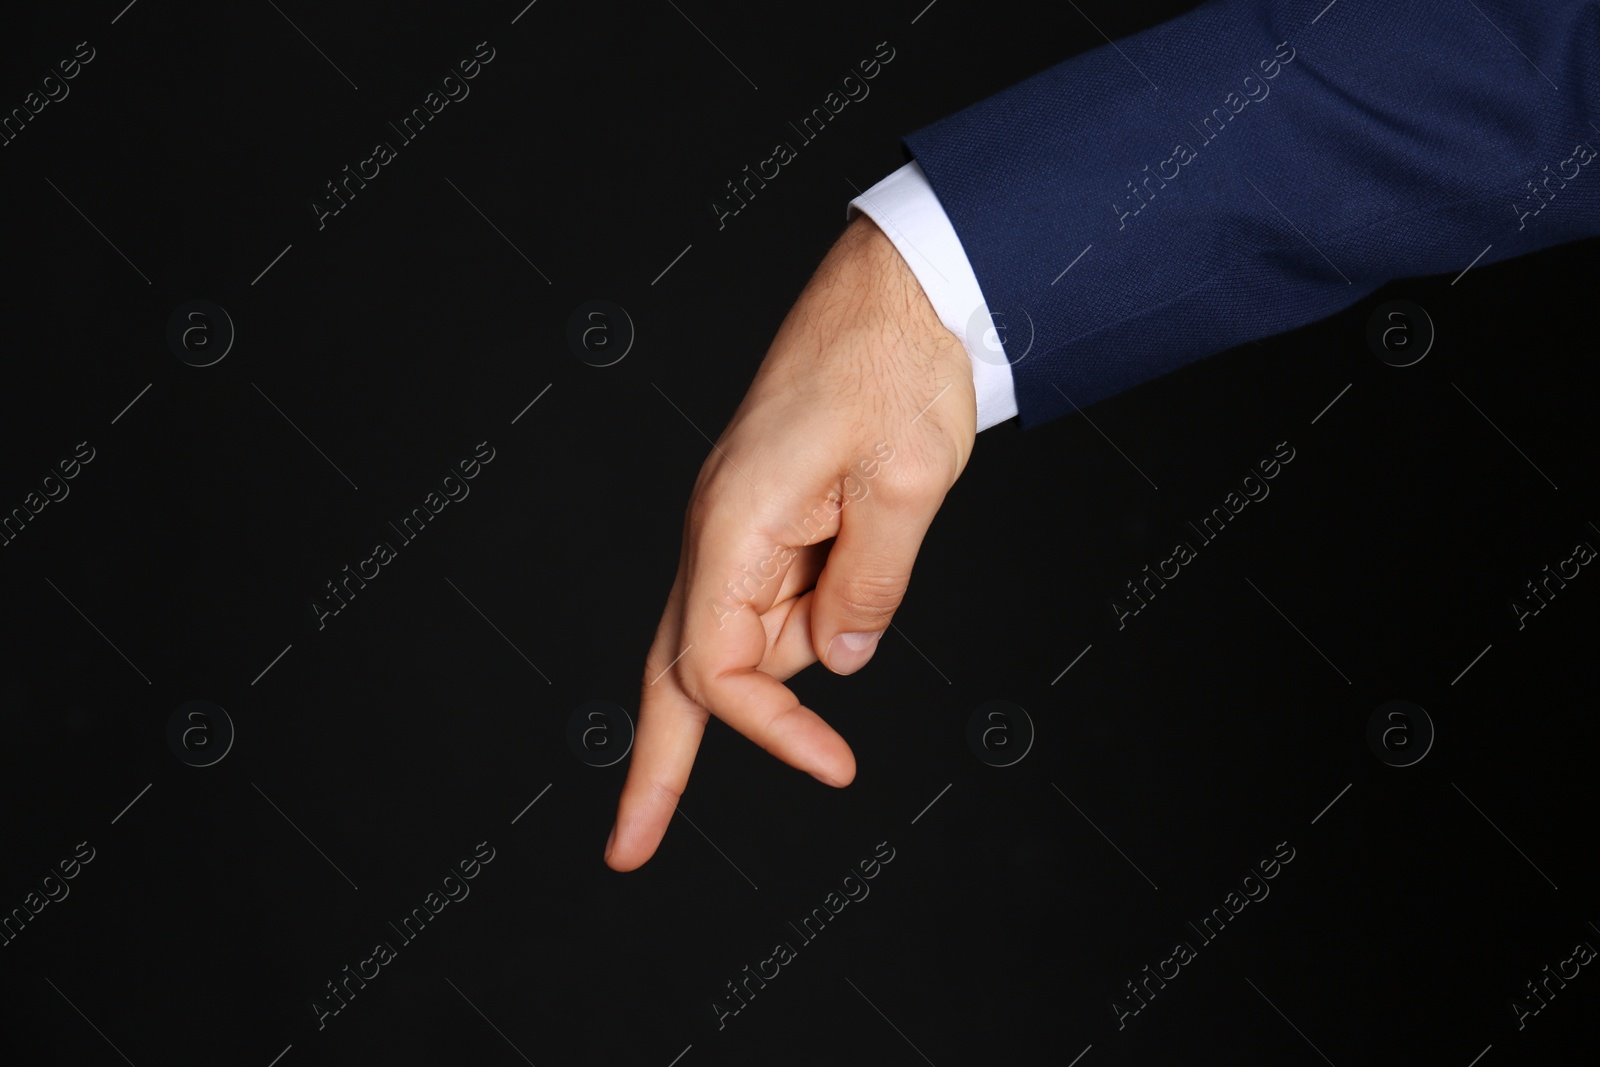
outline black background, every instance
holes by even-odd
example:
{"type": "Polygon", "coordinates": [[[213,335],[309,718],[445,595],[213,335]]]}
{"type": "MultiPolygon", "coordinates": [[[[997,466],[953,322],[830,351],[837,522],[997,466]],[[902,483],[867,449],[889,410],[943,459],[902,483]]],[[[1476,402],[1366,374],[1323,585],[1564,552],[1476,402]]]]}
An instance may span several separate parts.
{"type": "Polygon", "coordinates": [[[83,39],[97,55],[0,155],[9,346],[0,387],[1,511],[8,514],[83,440],[95,459],[1,551],[4,914],[84,840],[95,858],[0,951],[7,1062],[65,1064],[422,1062],[659,1064],[1330,1062],[1542,1063],[1590,1046],[1599,980],[1588,966],[1519,1031],[1512,998],[1599,932],[1594,861],[1593,578],[1587,568],[1520,630],[1510,604],[1524,582],[1596,539],[1592,241],[1451,277],[1403,280],[1315,326],[1239,348],[1024,435],[1014,421],[986,431],[926,540],[896,631],[857,677],[810,668],[790,684],[852,744],[860,772],[848,790],[822,788],[713,721],[662,851],[637,873],[615,874],[600,859],[626,765],[589,767],[567,744],[568,716],[589,699],[637,710],[643,658],[671,585],[688,490],[789,305],[842,225],[845,202],[902,162],[896,137],[1083,49],[1161,21],[1186,5],[823,4],[767,9],[727,2],[319,7],[114,1],[8,12],[0,103],[7,111],[83,39]],[[720,232],[709,200],[885,39],[897,52],[860,100],[720,232]],[[1283,440],[1296,455],[1255,503],[1120,632],[1108,603],[1283,440]],[[416,541],[320,630],[310,602],[485,439],[496,457],[416,541]],[[495,59],[322,230],[308,203],[485,39],[495,59]],[[484,840],[495,853],[470,888],[320,1029],[310,1004],[484,840]],[[1283,841],[1295,859],[1123,1029],[1110,1004],[1283,841]],[[721,1031],[712,1003],[884,841],[895,859],[721,1031]],[[1420,364],[1387,366],[1365,342],[1372,309],[1397,296],[1425,307],[1439,336],[1420,364]],[[568,316],[596,297],[624,306],[638,334],[625,360],[597,369],[568,349],[568,316]],[[166,344],[168,316],[191,298],[222,305],[238,333],[226,359],[196,369],[166,344]],[[1020,763],[993,768],[967,747],[967,719],[990,698],[1025,707],[1038,734],[1020,763]],[[1386,766],[1365,740],[1369,715],[1392,698],[1425,707],[1438,736],[1420,763],[1386,766]],[[220,763],[188,767],[166,741],[172,710],[195,698],[222,705],[238,734],[220,763]]]}

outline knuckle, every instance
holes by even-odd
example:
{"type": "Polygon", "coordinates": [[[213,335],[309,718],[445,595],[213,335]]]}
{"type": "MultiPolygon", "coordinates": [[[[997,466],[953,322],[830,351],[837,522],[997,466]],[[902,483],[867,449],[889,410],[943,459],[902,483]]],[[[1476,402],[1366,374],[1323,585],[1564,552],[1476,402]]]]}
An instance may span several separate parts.
{"type": "Polygon", "coordinates": [[[653,777],[647,780],[653,792],[667,798],[675,807],[683,794],[684,788],[673,783],[665,781],[659,778],[653,777]]]}
{"type": "Polygon", "coordinates": [[[901,605],[906,589],[906,579],[898,577],[853,577],[844,581],[842,588],[838,592],[838,604],[848,616],[854,619],[871,622],[886,622],[901,605]]]}
{"type": "Polygon", "coordinates": [[[692,655],[674,654],[649,656],[641,680],[642,697],[640,708],[641,714],[645,714],[647,706],[658,700],[666,700],[665,706],[670,707],[678,702],[667,699],[673,689],[683,696],[700,715],[706,715],[704,693],[700,682],[701,674],[691,662],[692,655]],[[671,656],[679,655],[675,662],[671,656]]]}
{"type": "Polygon", "coordinates": [[[696,488],[685,507],[683,521],[686,542],[695,543],[711,519],[715,501],[706,491],[696,488]]]}
{"type": "Polygon", "coordinates": [[[686,519],[705,515],[715,502],[719,494],[720,483],[717,474],[708,467],[702,469],[691,490],[685,509],[686,519]]]}
{"type": "Polygon", "coordinates": [[[672,657],[673,653],[653,649],[646,657],[642,677],[643,686],[648,690],[657,680],[665,680],[669,674],[681,677],[682,661],[673,662],[672,657]]]}
{"type": "Polygon", "coordinates": [[[701,716],[709,716],[711,704],[710,686],[716,680],[696,663],[693,664],[686,658],[677,664],[674,669],[676,682],[681,693],[698,711],[701,716]]]}
{"type": "Polygon", "coordinates": [[[795,716],[801,709],[801,705],[797,699],[786,706],[772,713],[765,722],[760,736],[763,749],[774,755],[778,755],[786,727],[795,722],[795,716]]]}
{"type": "Polygon", "coordinates": [[[924,450],[913,451],[903,448],[904,459],[898,455],[895,462],[882,466],[872,486],[873,493],[881,494],[885,502],[893,506],[916,505],[927,501],[940,499],[953,481],[948,475],[951,463],[941,457],[928,455],[924,450]]]}
{"type": "Polygon", "coordinates": [[[686,658],[669,667],[665,667],[650,675],[647,681],[660,675],[663,682],[670,679],[687,698],[699,704],[700,688],[697,682],[696,672],[686,658]]]}
{"type": "Polygon", "coordinates": [[[647,693],[661,680],[666,676],[665,663],[660,664],[647,660],[641,676],[641,689],[647,693]]]}

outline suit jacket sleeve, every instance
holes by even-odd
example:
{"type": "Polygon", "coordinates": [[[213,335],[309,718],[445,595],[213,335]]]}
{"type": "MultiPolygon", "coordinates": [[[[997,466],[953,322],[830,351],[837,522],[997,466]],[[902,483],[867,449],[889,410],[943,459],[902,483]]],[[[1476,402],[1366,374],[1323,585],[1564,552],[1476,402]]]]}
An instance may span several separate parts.
{"type": "MultiPolygon", "coordinates": [[[[1600,231],[1600,40],[1600,0],[1410,0],[1380,7],[1313,0],[1214,0],[1162,25],[1074,57],[904,138],[954,226],[1003,335],[1023,427],[1039,424],[1213,353],[1325,317],[1398,277],[1459,272],[1600,231]]],[[[1489,278],[1468,276],[1461,284],[1490,285],[1489,278]]]]}

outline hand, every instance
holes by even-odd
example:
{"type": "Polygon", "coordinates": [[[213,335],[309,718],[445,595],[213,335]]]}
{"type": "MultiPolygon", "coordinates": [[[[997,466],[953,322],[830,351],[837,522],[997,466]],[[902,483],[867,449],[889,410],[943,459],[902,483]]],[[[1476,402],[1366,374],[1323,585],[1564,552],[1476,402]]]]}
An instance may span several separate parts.
{"type": "Polygon", "coordinates": [[[709,715],[714,715],[774,755],[832,786],[846,786],[855,776],[855,759],[844,739],[781,682],[818,659],[837,674],[851,674],[867,662],[906,592],[914,557],[942,499],[966,466],[976,437],[976,401],[970,360],[960,340],[942,325],[910,268],[870,217],[859,215],[835,243],[785,319],[743,401],[701,469],[686,514],[678,573],[645,664],[637,737],[605,859],[617,871],[635,870],[655,853],[683,792],[709,715]]]}

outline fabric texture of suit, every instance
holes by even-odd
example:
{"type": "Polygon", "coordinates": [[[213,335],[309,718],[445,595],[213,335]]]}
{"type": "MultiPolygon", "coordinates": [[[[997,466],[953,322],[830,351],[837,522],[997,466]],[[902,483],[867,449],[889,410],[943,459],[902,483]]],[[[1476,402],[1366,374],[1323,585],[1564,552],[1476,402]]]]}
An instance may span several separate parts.
{"type": "Polygon", "coordinates": [[[1326,317],[1395,278],[1460,272],[1600,231],[1600,0],[1412,0],[1378,7],[1320,0],[1215,0],[1154,28],[1074,57],[903,138],[953,224],[992,313],[1005,316],[1004,342],[1023,426],[1037,425],[1219,351],[1326,317]]]}

